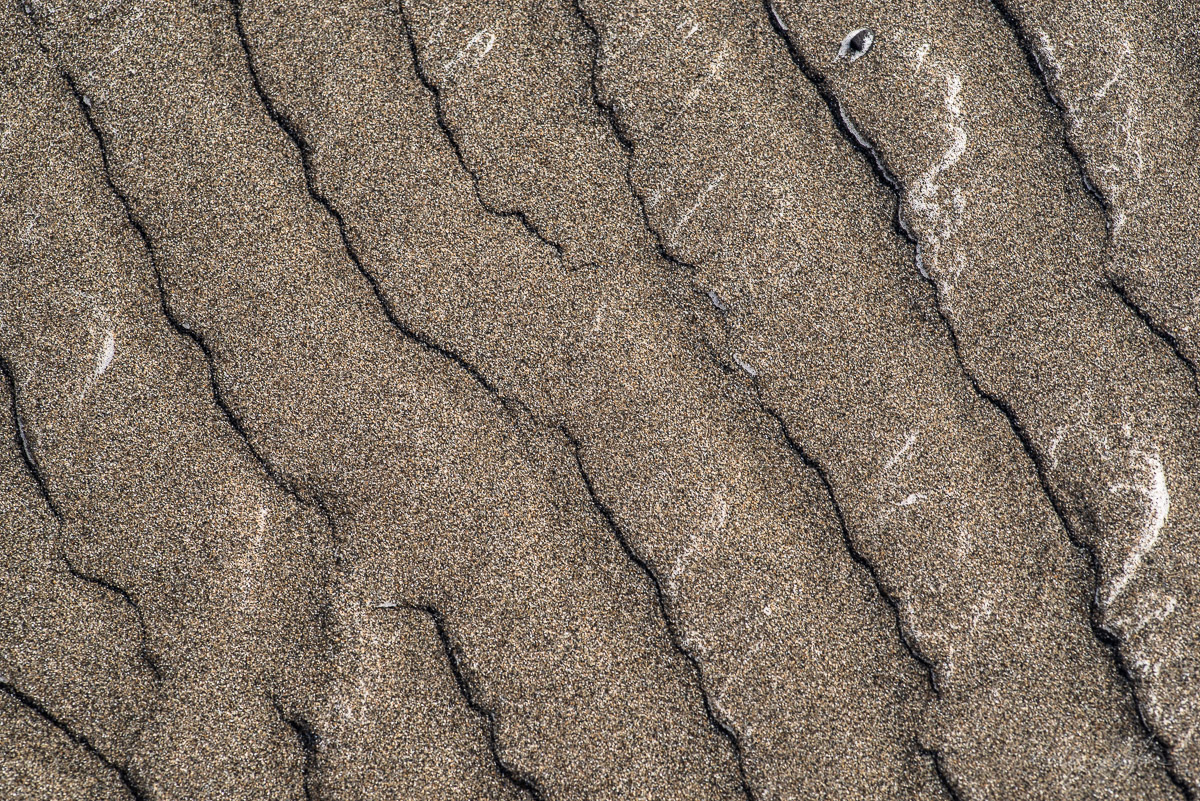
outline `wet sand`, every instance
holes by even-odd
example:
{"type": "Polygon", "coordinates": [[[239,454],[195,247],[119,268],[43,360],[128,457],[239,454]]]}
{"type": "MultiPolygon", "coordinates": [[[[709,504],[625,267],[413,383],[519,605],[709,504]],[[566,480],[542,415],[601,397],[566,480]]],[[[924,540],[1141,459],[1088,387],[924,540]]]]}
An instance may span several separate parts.
{"type": "Polygon", "coordinates": [[[997,2],[626,4],[457,2],[299,4],[206,0],[193,4],[18,4],[3,12],[0,111],[0,358],[4,376],[0,485],[4,538],[0,607],[0,798],[1191,798],[1200,788],[1200,490],[1194,193],[1175,185],[1195,172],[1194,67],[1171,36],[1195,21],[1167,4],[997,2]]]}

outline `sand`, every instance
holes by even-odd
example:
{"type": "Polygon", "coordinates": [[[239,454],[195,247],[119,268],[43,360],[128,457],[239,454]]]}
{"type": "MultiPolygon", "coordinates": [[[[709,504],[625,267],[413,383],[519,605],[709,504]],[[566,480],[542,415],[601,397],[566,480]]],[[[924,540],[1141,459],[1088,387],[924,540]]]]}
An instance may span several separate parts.
{"type": "Polygon", "coordinates": [[[1197,171],[1189,13],[1161,4],[731,2],[723,4],[203,2],[194,4],[14,5],[1,18],[0,305],[3,549],[0,571],[0,798],[1191,798],[1200,788],[1200,510],[1197,239],[1188,180],[1197,171]]]}

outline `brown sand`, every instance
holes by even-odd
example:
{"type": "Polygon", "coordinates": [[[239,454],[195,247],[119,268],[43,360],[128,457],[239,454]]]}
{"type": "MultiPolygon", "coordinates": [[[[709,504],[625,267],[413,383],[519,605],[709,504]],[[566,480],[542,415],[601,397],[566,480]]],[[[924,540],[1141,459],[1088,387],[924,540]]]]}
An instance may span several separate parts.
{"type": "Polygon", "coordinates": [[[5,541],[0,608],[0,798],[1185,798],[1200,790],[1200,592],[1196,257],[1194,62],[1181,53],[1192,18],[1163,4],[1106,9],[1098,2],[600,4],[590,2],[202,3],[14,5],[1,18],[0,338],[6,447],[0,466],[5,541]],[[873,46],[859,58],[837,55],[848,33],[870,26],[873,46]]]}

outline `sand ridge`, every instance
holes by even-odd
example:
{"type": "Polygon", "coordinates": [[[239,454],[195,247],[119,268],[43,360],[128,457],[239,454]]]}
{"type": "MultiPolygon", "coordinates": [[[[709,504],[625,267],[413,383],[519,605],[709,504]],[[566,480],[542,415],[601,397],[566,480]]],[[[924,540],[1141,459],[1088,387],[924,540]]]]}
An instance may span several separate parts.
{"type": "Polygon", "coordinates": [[[4,11],[0,154],[0,350],[5,378],[3,629],[0,633],[0,796],[104,798],[1169,798],[1197,791],[1197,431],[1200,415],[1192,326],[1194,208],[1174,182],[1196,168],[1191,112],[1170,110],[1193,70],[1174,37],[1190,14],[1161,4],[1044,3],[541,3],[204,0],[196,3],[18,4],[4,11]]]}

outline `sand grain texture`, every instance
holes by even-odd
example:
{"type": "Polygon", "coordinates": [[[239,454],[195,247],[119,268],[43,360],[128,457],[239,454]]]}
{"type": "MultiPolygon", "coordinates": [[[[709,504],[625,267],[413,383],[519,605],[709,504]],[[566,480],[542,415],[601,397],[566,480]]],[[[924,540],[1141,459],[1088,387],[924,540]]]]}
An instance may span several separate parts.
{"type": "Polygon", "coordinates": [[[0,452],[0,798],[182,799],[1192,798],[1200,788],[1200,542],[1197,214],[1194,13],[1163,3],[932,2],[521,1],[9,3],[0,24],[0,356],[5,446],[0,452]]]}

